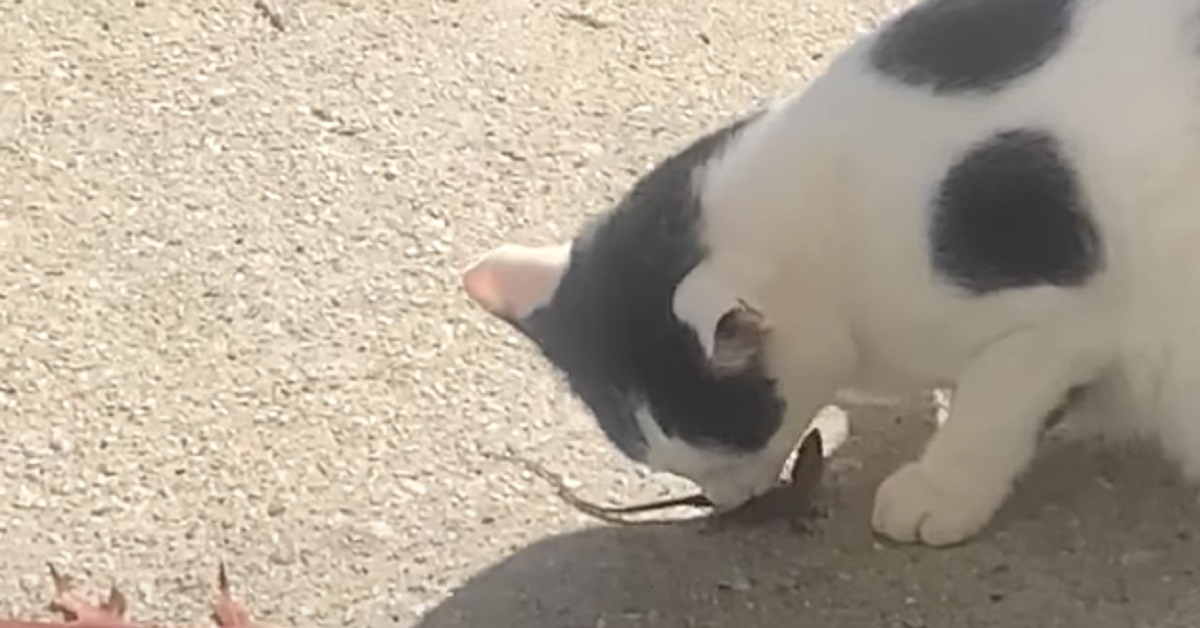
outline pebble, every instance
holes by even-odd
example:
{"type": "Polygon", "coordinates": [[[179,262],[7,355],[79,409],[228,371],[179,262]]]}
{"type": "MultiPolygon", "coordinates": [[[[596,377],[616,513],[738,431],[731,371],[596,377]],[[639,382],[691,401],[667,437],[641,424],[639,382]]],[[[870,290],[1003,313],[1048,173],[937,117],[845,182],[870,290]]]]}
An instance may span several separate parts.
{"type": "Polygon", "coordinates": [[[407,478],[400,479],[401,486],[410,493],[417,496],[425,496],[427,493],[427,489],[425,485],[418,481],[407,478]]]}
{"type": "Polygon", "coordinates": [[[1124,566],[1133,566],[1147,564],[1154,561],[1156,557],[1155,553],[1151,551],[1144,550],[1140,551],[1136,551],[1123,554],[1119,559],[1120,564],[1124,566]]]}
{"type": "Polygon", "coordinates": [[[68,437],[62,434],[56,433],[51,435],[49,442],[51,449],[56,452],[62,454],[69,454],[73,452],[75,447],[73,441],[68,437]]]}
{"type": "Polygon", "coordinates": [[[24,575],[19,580],[19,586],[25,593],[33,595],[43,593],[47,583],[42,575],[24,575]]]}
{"type": "Polygon", "coordinates": [[[271,553],[267,559],[273,564],[281,566],[286,566],[294,564],[297,560],[298,553],[292,543],[284,541],[279,544],[271,553]]]}
{"type": "Polygon", "coordinates": [[[739,569],[735,569],[729,579],[718,582],[718,588],[728,590],[739,592],[746,592],[752,589],[752,584],[749,578],[739,569]]]}
{"type": "Polygon", "coordinates": [[[370,533],[376,537],[384,540],[393,538],[396,536],[394,528],[384,521],[371,521],[367,527],[370,533]]]}

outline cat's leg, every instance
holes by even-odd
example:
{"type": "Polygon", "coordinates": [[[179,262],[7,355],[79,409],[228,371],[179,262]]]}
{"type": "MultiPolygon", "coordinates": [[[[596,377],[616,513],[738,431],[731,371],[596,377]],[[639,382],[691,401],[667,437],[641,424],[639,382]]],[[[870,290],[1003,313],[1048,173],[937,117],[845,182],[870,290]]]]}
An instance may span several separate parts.
{"type": "Polygon", "coordinates": [[[1045,331],[1029,330],[1014,333],[992,343],[966,368],[956,388],[948,419],[934,435],[919,461],[904,466],[883,482],[877,492],[872,524],[877,532],[902,542],[920,541],[936,547],[964,541],[985,526],[1008,495],[1016,479],[1030,465],[1046,416],[1057,407],[1071,386],[1087,380],[1094,371],[1095,359],[1087,359],[1070,341],[1045,331]]]}
{"type": "MultiPolygon", "coordinates": [[[[1136,397],[1137,413],[1130,415],[1133,420],[1129,421],[1138,436],[1155,436],[1160,440],[1162,449],[1168,458],[1176,463],[1185,480],[1193,490],[1200,486],[1200,384],[1200,347],[1192,348],[1198,343],[1184,334],[1177,334],[1178,340],[1162,355],[1155,371],[1153,397],[1146,390],[1150,387],[1143,384],[1136,397]]],[[[1151,379],[1147,376],[1142,376],[1141,383],[1151,379]]]]}
{"type": "Polygon", "coordinates": [[[1155,434],[1158,424],[1145,421],[1138,409],[1120,370],[1114,368],[1084,386],[1072,390],[1063,406],[1056,411],[1048,428],[1060,422],[1069,424],[1074,437],[1098,440],[1105,443],[1118,445],[1133,440],[1140,440],[1155,434]]]}

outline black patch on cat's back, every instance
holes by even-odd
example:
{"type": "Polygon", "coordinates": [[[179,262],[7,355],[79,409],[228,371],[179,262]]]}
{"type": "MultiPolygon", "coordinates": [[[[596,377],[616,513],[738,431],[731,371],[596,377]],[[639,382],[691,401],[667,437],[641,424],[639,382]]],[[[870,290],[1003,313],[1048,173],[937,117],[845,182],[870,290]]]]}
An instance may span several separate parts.
{"type": "Polygon", "coordinates": [[[1102,264],[1100,238],[1076,176],[1053,135],[1036,129],[1017,129],[994,135],[970,148],[946,173],[938,189],[931,224],[932,261],[935,271],[951,282],[975,294],[1036,285],[1081,286],[1102,264]]]}
{"type": "Polygon", "coordinates": [[[937,93],[944,93],[998,90],[1041,66],[1059,50],[1067,37],[1076,0],[925,0],[903,14],[883,30],[869,52],[870,64],[882,74],[909,86],[930,88],[937,93]]]}

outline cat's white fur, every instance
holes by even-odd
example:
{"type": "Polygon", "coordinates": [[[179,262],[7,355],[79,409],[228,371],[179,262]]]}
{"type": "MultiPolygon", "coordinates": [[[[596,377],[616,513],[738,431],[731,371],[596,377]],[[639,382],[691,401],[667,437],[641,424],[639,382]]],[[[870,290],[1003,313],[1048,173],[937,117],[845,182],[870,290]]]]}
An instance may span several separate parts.
{"type": "MultiPolygon", "coordinates": [[[[1097,429],[1157,437],[1189,478],[1200,479],[1200,0],[1085,0],[1076,5],[1071,37],[1044,66],[994,95],[941,97],[882,78],[867,62],[874,35],[860,39],[804,90],[779,102],[716,157],[693,173],[711,256],[685,280],[675,310],[705,340],[733,299],[751,301],[771,325],[766,358],[788,408],[784,426],[754,460],[697,451],[665,436],[644,408],[636,414],[649,444],[650,465],[692,477],[717,501],[733,505],[767,489],[820,408],[849,395],[882,399],[935,388],[954,388],[953,406],[920,459],[897,470],[879,487],[873,518],[874,529],[897,540],[943,545],[964,540],[985,526],[1031,461],[1044,418],[1075,384],[1090,384],[1073,411],[1097,429]],[[1048,129],[1060,141],[1077,173],[1104,246],[1104,265],[1082,288],[1027,287],[969,298],[933,275],[926,238],[931,197],[947,167],[973,143],[1001,131],[1032,126],[1048,129]]],[[[510,249],[500,261],[522,277],[504,280],[480,261],[468,290],[495,313],[524,312],[549,301],[560,278],[545,261],[565,262],[564,249],[510,249]],[[492,284],[512,280],[524,294],[514,301],[492,284]]]]}
{"type": "Polygon", "coordinates": [[[1073,385],[1094,382],[1079,408],[1089,420],[1158,436],[1191,479],[1200,473],[1200,0],[1095,0],[1078,5],[1073,36],[1045,66],[995,96],[941,98],[888,81],[866,67],[871,37],[860,40],[804,91],[778,103],[761,122],[752,126],[715,162],[696,172],[712,255],[707,268],[731,291],[758,303],[773,328],[768,360],[788,403],[788,424],[762,462],[765,469],[782,462],[791,441],[841,388],[886,394],[951,385],[956,390],[948,418],[919,460],[900,469],[879,487],[872,525],[897,540],[943,545],[966,539],[987,523],[1032,459],[1043,419],[1073,385]],[[1032,125],[1049,129],[1063,142],[1087,196],[1105,248],[1105,267],[1081,289],[1033,288],[966,299],[930,274],[925,237],[930,196],[947,166],[970,144],[998,131],[1032,125]]]}

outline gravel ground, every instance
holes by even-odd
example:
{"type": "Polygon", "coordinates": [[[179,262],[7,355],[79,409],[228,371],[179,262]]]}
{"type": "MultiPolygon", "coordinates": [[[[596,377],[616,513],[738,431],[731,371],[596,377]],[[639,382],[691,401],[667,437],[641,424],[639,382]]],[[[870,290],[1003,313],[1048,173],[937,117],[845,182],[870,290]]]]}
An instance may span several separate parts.
{"type": "Polygon", "coordinates": [[[46,561],[65,567],[97,591],[114,582],[128,591],[137,618],[186,623],[203,619],[216,564],[228,560],[236,586],[260,618],[288,626],[585,628],[651,626],[1023,626],[1200,626],[1192,502],[1167,470],[1142,453],[1109,454],[1062,436],[992,532],[962,549],[936,551],[880,545],[868,534],[867,515],[875,482],[916,448],[929,423],[923,416],[855,416],[855,430],[835,458],[823,501],[830,514],[807,536],[777,526],[702,535],[692,528],[619,528],[597,523],[564,506],[541,480],[485,454],[509,448],[565,474],[593,499],[634,500],[681,488],[675,479],[647,475],[618,457],[527,344],[465,301],[455,270],[504,238],[541,242],[562,236],[615,199],[638,173],[698,132],[810,78],[844,45],[890,10],[881,0],[626,2],[292,0],[283,6],[281,31],[251,1],[7,0],[0,2],[0,581],[0,616],[45,617],[46,561]]]}

